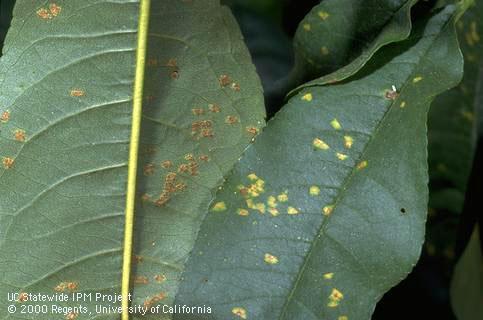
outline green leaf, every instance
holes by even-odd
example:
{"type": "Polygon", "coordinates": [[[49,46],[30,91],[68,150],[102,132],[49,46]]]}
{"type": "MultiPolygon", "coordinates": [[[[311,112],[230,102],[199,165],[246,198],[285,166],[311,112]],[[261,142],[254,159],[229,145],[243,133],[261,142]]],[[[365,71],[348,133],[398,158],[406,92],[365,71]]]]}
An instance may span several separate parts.
{"type": "Polygon", "coordinates": [[[139,200],[136,212],[135,260],[134,297],[133,304],[148,305],[159,295],[167,297],[162,301],[168,305],[172,302],[177,289],[184,263],[192,249],[201,222],[216,189],[258,131],[264,126],[264,107],[261,86],[235,20],[228,9],[219,5],[217,0],[184,3],[176,0],[152,2],[148,56],[148,68],[146,76],[146,94],[148,101],[144,107],[144,116],[142,127],[140,166],[144,169],[140,173],[138,186],[139,200]]]}
{"type": "Polygon", "coordinates": [[[476,320],[480,319],[483,312],[483,306],[481,302],[483,299],[483,259],[479,230],[476,225],[468,244],[455,268],[451,286],[451,304],[456,315],[459,320],[476,320]]]}
{"type": "MultiPolygon", "coordinates": [[[[23,0],[16,3],[13,20],[5,42],[4,53],[0,62],[0,172],[0,295],[7,298],[7,293],[32,292],[56,293],[56,289],[69,291],[66,286],[85,292],[99,292],[110,294],[118,292],[120,284],[127,155],[129,141],[132,86],[138,5],[131,1],[67,1],[56,4],[52,2],[23,0]]],[[[52,319],[52,314],[42,316],[17,313],[9,316],[7,310],[7,300],[3,299],[0,305],[0,316],[15,319],[52,319]]]]}
{"type": "MultiPolygon", "coordinates": [[[[450,188],[461,194],[460,200],[463,200],[469,174],[471,169],[475,147],[477,132],[476,116],[478,104],[482,104],[481,99],[477,95],[482,93],[483,61],[481,57],[483,50],[483,41],[479,38],[483,33],[483,6],[482,2],[476,2],[474,7],[470,8],[458,23],[457,28],[462,49],[465,59],[464,77],[459,86],[436,98],[429,114],[429,163],[431,183],[435,192],[450,188]]],[[[434,209],[450,209],[455,206],[459,209],[453,212],[460,213],[463,202],[454,203],[444,202],[435,202],[434,209]]]]}
{"type": "Polygon", "coordinates": [[[456,238],[456,233],[465,198],[466,188],[473,162],[477,136],[479,109],[483,108],[481,97],[483,90],[483,61],[481,57],[483,50],[483,41],[479,38],[483,31],[483,4],[478,1],[468,10],[457,24],[458,37],[465,60],[464,74],[462,82],[455,88],[437,97],[433,102],[430,110],[428,124],[428,139],[430,187],[430,197],[429,204],[432,213],[429,218],[426,238],[429,249],[428,253],[442,257],[450,262],[448,266],[452,269],[454,264],[454,245],[456,238]]]}
{"type": "MultiPolygon", "coordinates": [[[[59,1],[57,5],[52,2],[20,0],[17,4],[0,63],[0,251],[0,296],[7,297],[7,292],[111,294],[120,293],[128,150],[132,110],[132,85],[134,74],[138,1],[124,0],[59,1]]],[[[153,1],[145,86],[145,104],[142,124],[135,237],[135,248],[134,303],[143,303],[166,297],[163,302],[169,303],[173,297],[184,261],[190,251],[201,219],[216,188],[264,123],[263,97],[260,84],[239,31],[229,11],[214,0],[200,1],[153,1]]],[[[66,318],[63,314],[53,316],[50,312],[46,315],[13,314],[8,319],[41,319],[66,318]]],[[[95,301],[81,301],[94,312],[88,319],[99,317],[94,311],[95,301]]],[[[7,315],[6,299],[0,305],[0,319],[7,315]]],[[[61,306],[75,306],[80,302],[57,302],[61,306]]],[[[114,313],[101,319],[118,319],[120,314],[114,313]]]]}
{"type": "Polygon", "coordinates": [[[296,57],[296,68],[295,72],[311,76],[327,75],[326,76],[307,83],[296,89],[314,85],[337,82],[347,78],[361,69],[380,48],[390,43],[406,39],[411,31],[411,23],[410,10],[417,0],[400,0],[396,1],[384,0],[355,1],[351,0],[325,0],[311,10],[298,27],[294,42],[296,57]]]}
{"type": "MultiPolygon", "coordinates": [[[[237,315],[243,319],[369,319],[376,303],[383,294],[407,275],[418,259],[423,241],[428,197],[427,181],[426,120],[430,102],[435,95],[457,84],[462,76],[462,58],[454,32],[455,7],[449,7],[417,23],[410,40],[382,49],[354,78],[337,85],[308,87],[294,96],[269,124],[253,145],[249,147],[218,194],[202,225],[177,298],[176,304],[213,306],[212,319],[235,319],[237,315]],[[398,95],[390,91],[393,85],[398,89],[398,95]]],[[[195,319],[185,314],[174,319],[195,319]]]]}

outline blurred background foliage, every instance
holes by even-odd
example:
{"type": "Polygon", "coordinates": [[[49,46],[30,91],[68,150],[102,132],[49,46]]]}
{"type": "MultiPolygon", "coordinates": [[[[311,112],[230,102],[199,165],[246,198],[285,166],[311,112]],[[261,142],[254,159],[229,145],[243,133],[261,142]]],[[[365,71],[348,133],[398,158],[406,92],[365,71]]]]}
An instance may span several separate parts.
{"type": "MultiPolygon", "coordinates": [[[[430,183],[430,204],[428,214],[427,235],[421,258],[414,270],[407,278],[385,295],[376,308],[373,319],[391,319],[396,313],[400,318],[418,319],[423,311],[431,314],[433,319],[445,320],[456,319],[450,305],[449,288],[454,267],[468,242],[475,225],[479,223],[482,231],[481,180],[481,165],[483,161],[480,136],[477,124],[482,120],[481,113],[483,90],[483,42],[478,38],[483,32],[483,5],[478,1],[476,7],[471,8],[458,24],[459,37],[465,60],[465,77],[460,85],[435,99],[430,113],[428,126],[430,183]],[[474,153],[479,154],[474,162],[474,153]]],[[[295,86],[289,78],[295,62],[292,42],[298,25],[314,6],[320,4],[320,0],[221,0],[228,5],[237,19],[263,84],[268,115],[272,116],[283,104],[286,93],[295,86]]],[[[14,0],[0,0],[0,48],[10,23],[14,0]]],[[[429,1],[432,5],[441,5],[451,0],[429,1]]]]}

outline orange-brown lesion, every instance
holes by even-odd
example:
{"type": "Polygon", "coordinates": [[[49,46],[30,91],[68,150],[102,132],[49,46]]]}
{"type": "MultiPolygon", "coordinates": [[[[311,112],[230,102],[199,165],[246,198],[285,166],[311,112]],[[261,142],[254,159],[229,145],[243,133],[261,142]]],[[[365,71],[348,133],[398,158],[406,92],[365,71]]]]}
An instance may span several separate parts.
{"type": "Polygon", "coordinates": [[[48,8],[41,8],[36,11],[37,16],[42,19],[45,20],[50,20],[57,16],[61,13],[62,9],[63,8],[55,3],[51,3],[48,8]]]}
{"type": "Polygon", "coordinates": [[[158,302],[166,298],[167,296],[167,294],[163,292],[161,292],[145,300],[143,305],[144,305],[145,308],[149,307],[158,302]]]}
{"type": "Polygon", "coordinates": [[[144,276],[138,276],[134,277],[134,281],[133,279],[134,284],[148,284],[149,282],[148,278],[144,276]]]}
{"type": "Polygon", "coordinates": [[[4,123],[8,122],[10,119],[10,113],[8,110],[3,112],[2,113],[0,117],[0,121],[4,123]]]}

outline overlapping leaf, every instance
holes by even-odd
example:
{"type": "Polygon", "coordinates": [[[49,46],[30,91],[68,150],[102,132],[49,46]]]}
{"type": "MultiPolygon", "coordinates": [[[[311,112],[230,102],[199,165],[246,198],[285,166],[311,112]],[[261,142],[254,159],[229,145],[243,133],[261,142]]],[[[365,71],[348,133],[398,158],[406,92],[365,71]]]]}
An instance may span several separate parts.
{"type": "Polygon", "coordinates": [[[456,315],[459,320],[476,320],[480,318],[483,313],[483,306],[481,302],[483,298],[483,260],[479,228],[476,225],[473,233],[467,246],[455,268],[455,272],[452,280],[451,293],[451,298],[453,309],[456,315]]]}
{"type": "Polygon", "coordinates": [[[152,305],[161,300],[168,305],[172,301],[177,289],[184,263],[192,249],[199,226],[216,189],[254,136],[264,124],[264,109],[261,85],[236,23],[228,9],[219,5],[218,1],[186,2],[172,0],[152,2],[146,82],[146,99],[142,127],[139,184],[139,198],[136,214],[136,236],[134,240],[135,251],[134,298],[133,304],[152,305]]]}
{"type": "MultiPolygon", "coordinates": [[[[243,319],[369,319],[375,304],[387,290],[403,278],[417,261],[423,240],[427,206],[426,121],[430,101],[437,94],[457,84],[462,75],[462,61],[454,30],[454,7],[447,8],[418,23],[410,40],[382,49],[356,77],[338,85],[308,87],[292,98],[270,123],[263,133],[247,151],[219,193],[203,223],[177,298],[179,304],[214,306],[213,319],[229,319],[237,316],[243,319]]],[[[187,315],[180,315],[178,319],[192,319],[187,315]]]]}
{"type": "MultiPolygon", "coordinates": [[[[429,153],[430,175],[436,191],[450,187],[460,194],[457,207],[461,208],[468,177],[471,167],[476,139],[476,115],[479,99],[477,95],[481,90],[481,86],[483,74],[483,63],[481,57],[483,50],[483,41],[479,38],[483,31],[483,25],[481,21],[483,17],[483,7],[480,2],[476,2],[474,7],[470,8],[458,23],[459,38],[465,59],[464,77],[460,85],[435,99],[429,117],[429,153]]],[[[433,208],[440,209],[451,209],[452,205],[448,206],[448,202],[441,201],[435,201],[433,208]]]]}
{"type": "Polygon", "coordinates": [[[464,15],[457,25],[459,40],[465,59],[464,77],[461,83],[455,88],[443,94],[435,99],[430,112],[428,126],[430,187],[431,185],[430,202],[431,214],[428,226],[427,247],[429,254],[443,257],[448,260],[452,260],[454,256],[454,245],[456,238],[456,231],[465,198],[466,187],[472,164],[476,142],[478,109],[483,107],[481,96],[483,89],[483,61],[481,57],[483,50],[483,41],[479,38],[483,31],[483,4],[478,1],[464,15]]]}
{"type": "Polygon", "coordinates": [[[301,86],[306,87],[312,85],[328,83],[340,81],[352,75],[362,68],[378,49],[390,43],[403,40],[409,35],[411,28],[410,10],[417,1],[413,0],[401,0],[397,1],[381,0],[360,1],[356,0],[326,0],[315,6],[300,24],[294,42],[296,57],[296,67],[295,72],[299,78],[303,75],[315,76],[328,75],[301,86]]]}

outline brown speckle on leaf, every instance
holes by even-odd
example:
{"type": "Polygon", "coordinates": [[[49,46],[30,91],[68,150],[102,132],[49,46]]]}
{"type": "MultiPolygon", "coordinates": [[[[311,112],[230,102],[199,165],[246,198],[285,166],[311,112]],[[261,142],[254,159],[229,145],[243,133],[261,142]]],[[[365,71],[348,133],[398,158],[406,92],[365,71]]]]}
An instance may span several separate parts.
{"type": "Polygon", "coordinates": [[[143,168],[143,173],[145,176],[149,176],[154,174],[154,170],[155,168],[154,164],[150,163],[146,164],[143,168]]]}
{"type": "Polygon", "coordinates": [[[168,67],[177,67],[177,60],[173,58],[172,58],[170,59],[169,59],[166,65],[168,67]]]}
{"type": "Polygon", "coordinates": [[[221,110],[221,108],[216,104],[209,104],[208,107],[210,111],[210,112],[215,113],[219,113],[221,110]]]}
{"type": "Polygon", "coordinates": [[[227,75],[220,75],[219,79],[219,83],[221,87],[225,87],[231,84],[231,78],[227,75]]]}
{"type": "Polygon", "coordinates": [[[167,169],[171,167],[172,166],[172,162],[170,160],[166,160],[162,162],[161,165],[162,168],[167,169]]]}
{"type": "Polygon", "coordinates": [[[254,135],[256,135],[258,133],[258,129],[255,127],[247,127],[246,130],[249,134],[254,135]]]}
{"type": "Polygon", "coordinates": [[[148,58],[146,64],[149,67],[154,67],[158,66],[158,59],[156,58],[148,58]]]}
{"type": "Polygon", "coordinates": [[[192,111],[193,114],[197,116],[203,115],[204,113],[204,109],[200,108],[193,108],[192,111]]]}
{"type": "Polygon", "coordinates": [[[166,298],[167,296],[167,294],[163,292],[161,292],[154,296],[145,300],[143,305],[144,305],[145,308],[149,307],[158,302],[166,298]]]}
{"type": "Polygon", "coordinates": [[[66,316],[66,318],[65,316],[66,320],[73,320],[77,318],[78,317],[78,313],[73,312],[69,312],[66,316]]]}
{"type": "Polygon", "coordinates": [[[62,9],[61,7],[54,3],[52,3],[51,5],[50,3],[49,9],[51,14],[55,17],[59,15],[62,9]]]}
{"type": "Polygon", "coordinates": [[[10,118],[10,113],[9,111],[6,111],[2,112],[2,113],[0,117],[0,121],[6,123],[4,122],[8,122],[10,118]]]}
{"type": "Polygon", "coordinates": [[[179,77],[179,72],[176,70],[175,70],[171,72],[170,77],[173,79],[178,79],[179,77]]]}
{"type": "Polygon", "coordinates": [[[230,124],[234,124],[238,122],[238,117],[232,115],[225,117],[225,123],[230,124]]]}
{"type": "Polygon", "coordinates": [[[18,298],[18,302],[23,302],[28,301],[28,293],[24,292],[20,292],[18,298]]]}
{"type": "Polygon", "coordinates": [[[136,276],[133,281],[135,285],[136,284],[148,284],[149,282],[148,278],[144,276],[136,276]]]}
{"type": "Polygon", "coordinates": [[[138,255],[134,255],[133,258],[133,262],[136,263],[142,263],[144,260],[143,256],[138,255]]]}
{"type": "Polygon", "coordinates": [[[159,274],[154,277],[155,281],[157,281],[159,283],[166,281],[167,277],[164,275],[159,274]]]}

